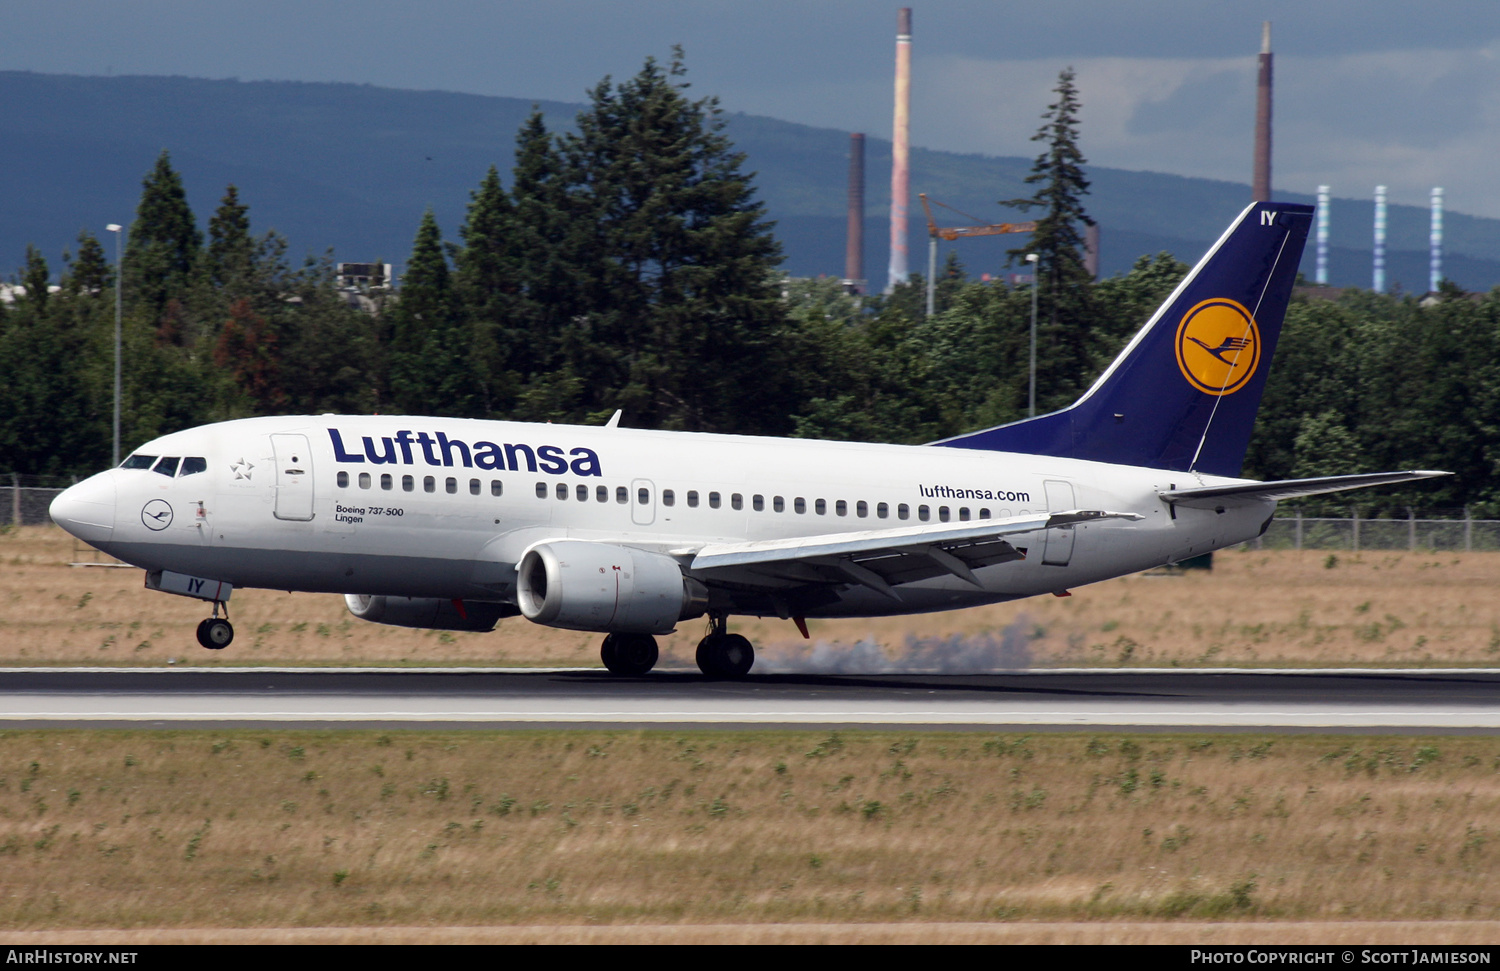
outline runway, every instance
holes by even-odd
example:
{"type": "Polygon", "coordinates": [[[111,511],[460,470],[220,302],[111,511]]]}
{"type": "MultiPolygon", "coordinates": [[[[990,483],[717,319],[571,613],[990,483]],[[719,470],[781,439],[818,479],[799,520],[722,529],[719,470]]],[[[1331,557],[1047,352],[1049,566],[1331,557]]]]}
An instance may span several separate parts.
{"type": "Polygon", "coordinates": [[[1275,671],[1150,669],[1033,671],[968,675],[753,675],[742,682],[712,682],[693,672],[665,671],[638,678],[615,678],[598,669],[73,669],[13,668],[0,671],[0,723],[12,727],[229,727],[262,725],[348,727],[542,727],[546,726],[907,727],[993,729],[1129,729],[1500,733],[1500,671],[1488,669],[1275,671]]]}

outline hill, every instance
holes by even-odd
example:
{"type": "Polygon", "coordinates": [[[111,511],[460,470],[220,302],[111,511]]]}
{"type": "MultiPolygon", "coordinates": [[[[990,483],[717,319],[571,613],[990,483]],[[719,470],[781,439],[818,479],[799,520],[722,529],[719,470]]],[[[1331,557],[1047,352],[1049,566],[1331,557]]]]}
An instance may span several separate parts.
{"type": "MultiPolygon", "coordinates": [[[[515,132],[535,101],[334,83],[248,82],[172,77],[89,77],[0,71],[0,102],[7,105],[0,151],[0,178],[9,190],[0,200],[0,271],[20,266],[27,243],[35,243],[58,270],[60,254],[84,227],[102,236],[105,223],[131,221],[142,178],[164,147],[183,176],[194,211],[205,221],[229,182],[239,187],[257,233],[273,227],[290,239],[294,253],[334,251],[338,259],[404,263],[423,210],[431,206],[447,236],[454,237],[470,193],[490,164],[509,170],[515,132]]],[[[848,133],[736,113],[727,117],[729,134],[747,157],[787,253],[786,269],[797,276],[843,274],[848,133]]],[[[1167,250],[1191,262],[1212,242],[1249,198],[1245,184],[1091,166],[1089,209],[1103,227],[1101,269],[1107,275],[1127,269],[1139,255],[1167,250]]],[[[1030,159],[916,150],[912,157],[913,189],[986,218],[1004,218],[994,200],[1024,195],[1030,159]]],[[[1482,290],[1500,283],[1500,220],[1448,213],[1445,272],[1464,288],[1482,290]]],[[[1369,286],[1371,202],[1341,199],[1333,204],[1332,283],[1369,286]]],[[[1392,206],[1387,278],[1417,292],[1426,289],[1427,212],[1420,206],[1392,206]]],[[[867,139],[866,276],[882,284],[888,257],[888,140],[867,139]]],[[[1000,271],[1005,243],[982,239],[961,244],[960,256],[974,273],[1000,271]]],[[[581,105],[541,101],[551,126],[566,128],[581,105]]],[[[925,229],[915,218],[909,245],[913,270],[925,266],[925,229]]],[[[1277,193],[1290,201],[1313,201],[1305,195],[1277,193]]],[[[1310,250],[1303,269],[1311,275],[1310,250]]]]}

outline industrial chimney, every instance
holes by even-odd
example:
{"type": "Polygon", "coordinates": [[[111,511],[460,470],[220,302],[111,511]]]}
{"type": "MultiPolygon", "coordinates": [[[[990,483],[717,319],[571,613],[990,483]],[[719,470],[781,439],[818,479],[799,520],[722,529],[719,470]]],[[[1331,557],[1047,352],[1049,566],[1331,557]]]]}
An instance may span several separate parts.
{"type": "Polygon", "coordinates": [[[850,160],[847,210],[847,233],[845,274],[842,284],[846,292],[852,295],[862,294],[865,289],[863,254],[863,224],[865,204],[865,186],[864,165],[865,137],[863,133],[851,133],[850,160]]]}
{"type": "Polygon", "coordinates": [[[899,9],[896,51],[895,95],[892,149],[892,183],[890,219],[891,230],[888,290],[908,279],[907,228],[909,189],[909,123],[912,8],[904,7],[899,9]]]}
{"type": "Polygon", "coordinates": [[[1429,292],[1436,292],[1439,288],[1442,278],[1443,204],[1444,189],[1435,186],[1431,191],[1430,201],[1431,211],[1430,234],[1430,259],[1429,292]]]}
{"type": "Polygon", "coordinates": [[[1266,201],[1271,199],[1272,109],[1272,55],[1270,45],[1271,22],[1267,21],[1263,23],[1261,52],[1259,56],[1259,64],[1253,173],[1252,201],[1266,201]]]}

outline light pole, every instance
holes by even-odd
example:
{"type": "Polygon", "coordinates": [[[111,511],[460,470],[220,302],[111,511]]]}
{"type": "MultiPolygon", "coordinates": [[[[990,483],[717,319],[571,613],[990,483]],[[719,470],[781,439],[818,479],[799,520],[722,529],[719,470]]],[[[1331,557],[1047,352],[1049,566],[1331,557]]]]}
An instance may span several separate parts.
{"type": "Polygon", "coordinates": [[[1037,344],[1037,312],[1038,304],[1037,295],[1039,284],[1039,254],[1031,253],[1024,258],[1032,265],[1031,305],[1029,381],[1028,417],[1035,417],[1036,405],[1036,366],[1037,344]]]}
{"type": "Polygon", "coordinates": [[[116,276],[114,348],[114,370],[112,466],[117,467],[120,463],[120,437],[122,382],[122,299],[123,269],[121,255],[121,240],[123,229],[122,225],[110,223],[105,229],[115,235],[116,261],[116,276]]]}

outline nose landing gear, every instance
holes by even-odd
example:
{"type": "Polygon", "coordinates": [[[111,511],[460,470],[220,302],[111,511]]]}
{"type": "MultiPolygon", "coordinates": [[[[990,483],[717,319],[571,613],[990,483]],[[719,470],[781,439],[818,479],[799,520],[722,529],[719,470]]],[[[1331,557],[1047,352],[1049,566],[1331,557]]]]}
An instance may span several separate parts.
{"type": "Polygon", "coordinates": [[[227,603],[215,602],[213,608],[213,616],[200,622],[196,632],[198,642],[205,648],[211,650],[222,650],[232,642],[234,635],[233,627],[228,618],[227,603]],[[222,606],[225,617],[221,618],[218,615],[222,606]]]}

